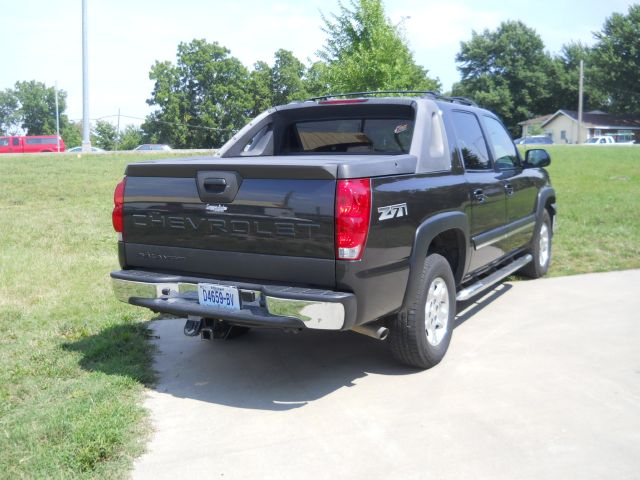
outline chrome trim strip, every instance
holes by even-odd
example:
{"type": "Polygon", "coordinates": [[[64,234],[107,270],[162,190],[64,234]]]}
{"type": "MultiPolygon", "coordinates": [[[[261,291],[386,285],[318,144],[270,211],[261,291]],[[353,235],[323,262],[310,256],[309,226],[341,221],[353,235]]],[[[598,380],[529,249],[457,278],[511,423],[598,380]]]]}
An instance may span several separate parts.
{"type": "Polygon", "coordinates": [[[530,228],[535,228],[535,222],[536,224],[535,218],[534,220],[514,229],[507,232],[506,233],[491,239],[483,243],[475,245],[475,251],[485,247],[506,239],[511,236],[520,232],[526,230],[530,228]]]}
{"type": "Polygon", "coordinates": [[[344,324],[345,312],[344,306],[340,303],[287,299],[265,296],[266,303],[269,313],[273,315],[293,317],[298,319],[304,322],[307,328],[329,330],[338,330],[342,328],[344,324]]]}
{"type": "Polygon", "coordinates": [[[483,279],[458,292],[456,299],[458,301],[465,301],[472,297],[489,288],[493,285],[514,272],[518,270],[533,260],[532,254],[527,254],[522,257],[515,260],[511,263],[500,269],[483,279]]]}
{"type": "Polygon", "coordinates": [[[112,278],[112,288],[117,299],[125,303],[129,303],[129,299],[132,297],[147,298],[158,298],[164,295],[163,291],[167,291],[167,294],[175,293],[179,292],[179,283],[155,283],[139,282],[112,278]]]}
{"type": "MultiPolygon", "coordinates": [[[[303,300],[287,299],[264,295],[259,291],[255,290],[239,289],[240,293],[253,293],[255,300],[251,302],[243,300],[243,305],[256,307],[260,306],[260,300],[264,297],[267,310],[271,315],[297,318],[303,322],[308,329],[339,330],[343,327],[346,315],[344,306],[340,303],[309,300],[303,300]]],[[[116,299],[128,304],[131,297],[154,299],[164,297],[171,301],[171,297],[192,292],[197,292],[197,284],[191,283],[161,283],[141,282],[112,278],[112,286],[116,299]]],[[[176,302],[180,298],[175,298],[176,302]]]]}

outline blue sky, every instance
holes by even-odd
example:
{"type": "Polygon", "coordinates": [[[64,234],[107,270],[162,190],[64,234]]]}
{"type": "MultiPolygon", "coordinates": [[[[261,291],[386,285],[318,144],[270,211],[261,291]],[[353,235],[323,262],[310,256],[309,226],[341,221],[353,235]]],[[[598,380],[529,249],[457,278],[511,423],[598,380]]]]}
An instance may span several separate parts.
{"type": "MultiPolygon", "coordinates": [[[[224,45],[248,67],[259,59],[272,63],[273,53],[280,48],[291,49],[300,60],[314,59],[324,40],[320,13],[337,12],[338,0],[280,0],[274,1],[180,0],[88,0],[89,35],[90,115],[92,119],[106,117],[114,122],[119,108],[124,116],[143,117],[151,111],[145,102],[153,87],[147,76],[155,60],[174,60],[178,42],[201,38],[224,45]]],[[[439,77],[446,91],[459,77],[454,59],[461,42],[470,39],[472,30],[495,29],[504,19],[521,20],[539,33],[549,51],[558,52],[563,44],[573,40],[593,44],[593,31],[599,31],[604,20],[614,12],[626,13],[632,2],[619,0],[599,1],[535,1],[407,0],[401,1],[385,0],[386,12],[393,22],[404,20],[407,39],[418,63],[427,68],[432,76],[439,77]]],[[[18,80],[40,80],[51,86],[57,81],[59,88],[68,91],[68,115],[73,119],[80,119],[82,114],[81,0],[23,0],[10,8],[3,8],[0,36],[3,60],[0,69],[0,89],[10,88],[18,80]]],[[[135,120],[123,119],[123,124],[140,122],[135,120]]]]}

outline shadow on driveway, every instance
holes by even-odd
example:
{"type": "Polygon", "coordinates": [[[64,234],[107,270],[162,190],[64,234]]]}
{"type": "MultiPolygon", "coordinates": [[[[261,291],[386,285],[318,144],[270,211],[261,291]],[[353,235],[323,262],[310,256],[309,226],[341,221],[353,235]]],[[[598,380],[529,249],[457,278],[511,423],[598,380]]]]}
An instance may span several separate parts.
{"type": "MultiPolygon", "coordinates": [[[[300,408],[339,389],[354,387],[359,379],[369,375],[415,375],[423,372],[396,363],[392,357],[387,344],[352,332],[304,331],[298,334],[285,333],[278,330],[254,329],[245,335],[229,341],[207,341],[183,336],[184,319],[158,317],[147,324],[126,324],[110,327],[95,335],[67,344],[62,348],[83,353],[80,363],[84,369],[110,374],[128,376],[156,390],[173,396],[240,408],[279,411],[300,408]],[[156,349],[153,367],[158,375],[155,383],[145,364],[156,349]],[[152,338],[150,346],[146,337],[152,338]]],[[[478,312],[507,292],[512,286],[501,285],[481,299],[458,304],[457,328],[478,312]]]]}

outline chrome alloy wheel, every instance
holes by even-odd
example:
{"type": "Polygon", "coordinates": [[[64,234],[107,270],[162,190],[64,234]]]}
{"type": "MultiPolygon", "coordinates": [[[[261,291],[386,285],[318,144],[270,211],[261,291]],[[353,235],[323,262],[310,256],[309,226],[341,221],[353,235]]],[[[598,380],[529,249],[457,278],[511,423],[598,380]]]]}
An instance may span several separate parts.
{"type": "Polygon", "coordinates": [[[431,346],[438,346],[447,333],[449,314],[449,294],[447,286],[444,280],[437,276],[429,285],[427,298],[425,306],[425,328],[428,342],[431,346]]]}
{"type": "Polygon", "coordinates": [[[544,267],[547,263],[549,259],[550,255],[550,240],[549,229],[546,222],[543,222],[540,229],[539,236],[539,253],[538,257],[540,267],[544,267]]]}

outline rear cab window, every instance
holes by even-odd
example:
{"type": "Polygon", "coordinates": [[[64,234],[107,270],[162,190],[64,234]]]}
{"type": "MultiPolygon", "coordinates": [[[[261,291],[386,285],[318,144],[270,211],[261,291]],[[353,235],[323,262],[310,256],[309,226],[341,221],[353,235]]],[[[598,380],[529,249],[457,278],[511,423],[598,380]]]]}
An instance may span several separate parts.
{"type": "Polygon", "coordinates": [[[346,153],[369,154],[405,154],[409,152],[413,131],[413,120],[398,118],[379,119],[375,118],[358,118],[354,119],[335,119],[315,121],[302,121],[291,124],[285,137],[285,143],[283,147],[283,153],[288,154],[311,153],[346,153]]]}
{"type": "Polygon", "coordinates": [[[263,124],[241,148],[241,156],[329,155],[333,154],[348,155],[400,155],[409,153],[413,137],[415,113],[414,107],[409,104],[381,104],[377,103],[357,106],[349,105],[314,106],[279,110],[270,115],[268,123],[263,124]]]}

